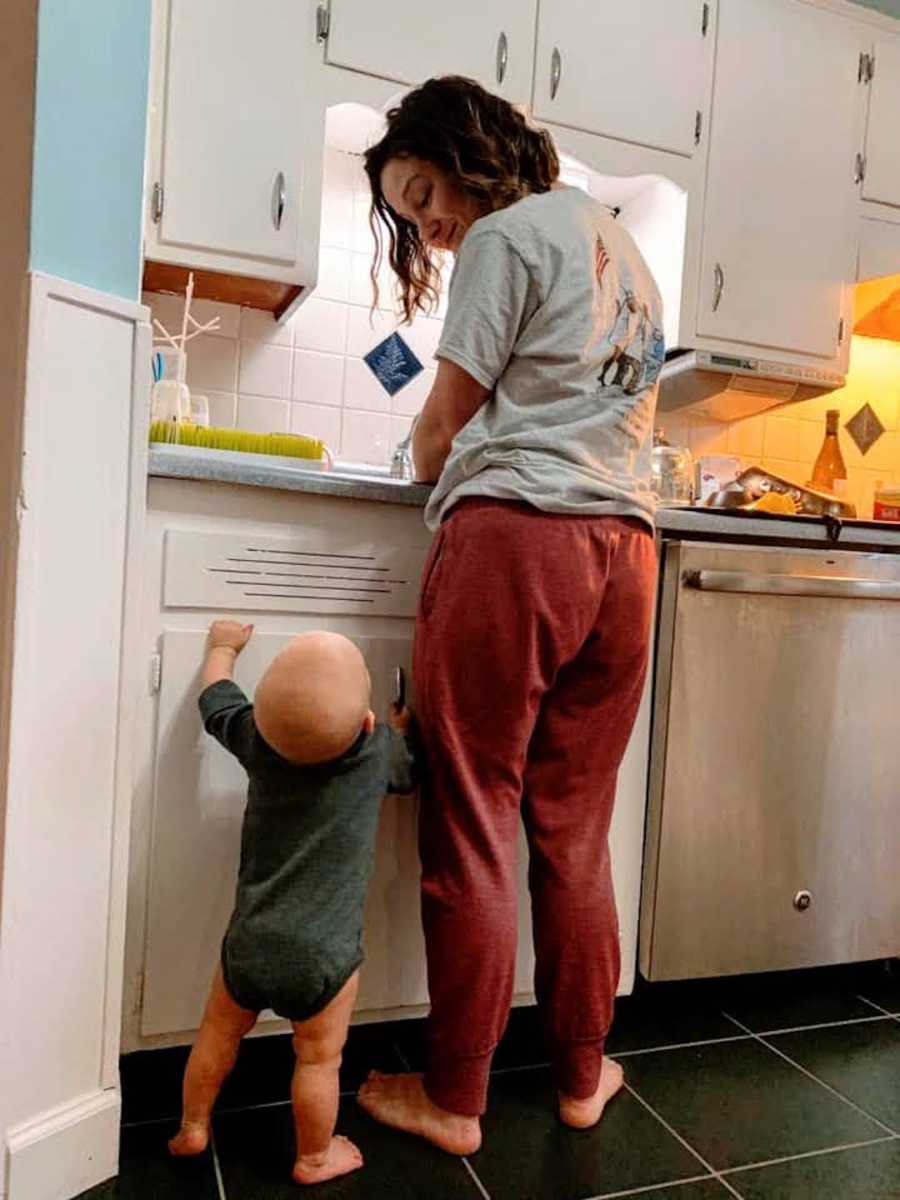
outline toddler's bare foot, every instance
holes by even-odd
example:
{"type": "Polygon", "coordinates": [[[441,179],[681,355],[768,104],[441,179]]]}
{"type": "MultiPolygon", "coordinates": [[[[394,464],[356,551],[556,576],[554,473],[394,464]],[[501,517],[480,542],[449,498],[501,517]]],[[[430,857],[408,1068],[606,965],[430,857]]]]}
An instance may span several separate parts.
{"type": "Polygon", "coordinates": [[[478,1118],[459,1115],[440,1108],[432,1102],[425,1091],[421,1074],[383,1075],[373,1070],[358,1093],[358,1102],[372,1117],[382,1123],[423,1138],[449,1153],[459,1155],[468,1155],[478,1150],[481,1144],[480,1122],[478,1118]]]}
{"type": "Polygon", "coordinates": [[[179,1133],[167,1143],[169,1151],[173,1156],[192,1156],[202,1154],[206,1150],[209,1140],[209,1124],[202,1124],[182,1123],[179,1133]]]}
{"type": "Polygon", "coordinates": [[[358,1148],[347,1138],[340,1136],[334,1136],[324,1154],[299,1156],[293,1169],[293,1177],[296,1182],[303,1184],[316,1184],[351,1172],[363,1167],[363,1157],[358,1148]]]}
{"type": "Polygon", "coordinates": [[[559,1113],[561,1121],[572,1128],[583,1129],[592,1127],[600,1120],[607,1102],[622,1088],[624,1081],[623,1070],[618,1063],[604,1056],[602,1063],[600,1080],[597,1090],[594,1095],[586,1099],[577,1099],[559,1094],[559,1113]]]}

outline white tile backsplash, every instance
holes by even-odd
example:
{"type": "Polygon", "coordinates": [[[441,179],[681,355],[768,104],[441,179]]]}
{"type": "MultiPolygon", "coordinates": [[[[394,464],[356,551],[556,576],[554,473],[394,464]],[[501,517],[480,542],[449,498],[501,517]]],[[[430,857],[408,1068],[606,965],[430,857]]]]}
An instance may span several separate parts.
{"type": "Polygon", "coordinates": [[[341,408],[342,403],[344,380],[345,358],[341,355],[334,355],[305,350],[295,350],[294,357],[292,399],[297,402],[341,408]]]}
{"type": "Polygon", "coordinates": [[[241,309],[240,330],[241,340],[263,342],[274,345],[290,345],[292,338],[292,326],[290,321],[284,322],[277,322],[271,313],[246,307],[241,309]]]}
{"type": "Polygon", "coordinates": [[[218,318],[219,325],[215,332],[217,336],[233,338],[238,336],[241,309],[237,305],[222,303],[202,299],[192,301],[191,314],[201,325],[206,323],[214,318],[218,318]]]}
{"type": "Polygon", "coordinates": [[[303,304],[292,319],[295,348],[343,355],[346,351],[346,337],[348,313],[348,305],[312,297],[303,304]]]}
{"type": "Polygon", "coordinates": [[[325,443],[334,455],[338,451],[341,440],[342,412],[340,408],[326,407],[303,403],[292,403],[291,408],[291,432],[317,438],[325,443]]]}
{"type": "Polygon", "coordinates": [[[242,340],[240,344],[240,357],[238,389],[240,393],[287,400],[291,394],[292,351],[289,347],[261,342],[242,340]]]}
{"type": "Polygon", "coordinates": [[[391,441],[394,446],[407,437],[412,426],[412,417],[400,416],[394,415],[391,419],[391,441]]]}
{"type": "Polygon", "coordinates": [[[236,391],[237,383],[236,373],[238,344],[236,340],[212,335],[203,335],[190,342],[187,349],[187,382],[190,388],[204,392],[210,389],[221,392],[236,391]]]}
{"type": "Polygon", "coordinates": [[[433,385],[436,373],[432,370],[424,370],[404,387],[393,396],[391,406],[394,416],[414,417],[421,410],[433,385]]]}
{"type": "Polygon", "coordinates": [[[211,391],[206,393],[209,407],[209,425],[215,428],[230,428],[236,425],[237,398],[235,393],[215,392],[211,391]]]}
{"type": "Polygon", "coordinates": [[[410,325],[404,325],[399,328],[400,333],[419,359],[424,367],[431,367],[435,366],[434,357],[443,327],[443,321],[436,319],[418,316],[410,325]]]}
{"type": "MultiPolygon", "coordinates": [[[[373,295],[371,273],[372,256],[364,253],[351,253],[349,298],[352,303],[368,309],[372,307],[373,295]]],[[[394,296],[394,282],[393,273],[388,263],[383,259],[378,275],[378,292],[377,307],[388,312],[396,312],[397,306],[394,296]]]]}
{"type": "Polygon", "coordinates": [[[351,267],[353,256],[349,250],[328,246],[321,246],[319,253],[318,280],[311,299],[324,299],[346,303],[350,298],[351,267]]]}
{"type": "Polygon", "coordinates": [[[391,398],[365,362],[357,358],[346,358],[344,385],[344,408],[389,413],[391,409],[391,398]]]}
{"type": "Polygon", "coordinates": [[[289,401],[260,396],[239,395],[237,403],[237,413],[238,427],[243,430],[261,433],[289,432],[291,426],[289,401]]]}
{"type": "Polygon", "coordinates": [[[391,419],[389,415],[380,413],[355,411],[345,408],[343,415],[343,425],[340,455],[343,459],[379,465],[388,465],[394,444],[391,439],[391,419]]]}
{"type": "Polygon", "coordinates": [[[350,306],[348,321],[346,351],[348,356],[361,358],[397,329],[397,319],[393,314],[378,310],[372,312],[367,308],[350,306]]]}

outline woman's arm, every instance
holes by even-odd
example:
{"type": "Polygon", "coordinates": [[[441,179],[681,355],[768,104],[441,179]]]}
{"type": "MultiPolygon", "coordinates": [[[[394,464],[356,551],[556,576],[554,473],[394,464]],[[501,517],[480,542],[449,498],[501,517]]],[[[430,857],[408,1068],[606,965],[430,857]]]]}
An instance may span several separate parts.
{"type": "Polygon", "coordinates": [[[412,454],[417,481],[428,483],[437,482],[449,453],[453,439],[492,394],[463,369],[447,359],[439,359],[436,379],[415,426],[412,442],[412,454]]]}

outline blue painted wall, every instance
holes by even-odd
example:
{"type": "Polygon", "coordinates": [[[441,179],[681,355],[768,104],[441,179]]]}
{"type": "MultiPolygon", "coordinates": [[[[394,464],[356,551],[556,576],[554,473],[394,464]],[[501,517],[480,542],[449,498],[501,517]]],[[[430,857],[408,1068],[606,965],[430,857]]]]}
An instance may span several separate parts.
{"type": "Polygon", "coordinates": [[[900,0],[855,0],[855,2],[887,14],[893,17],[900,18],[900,0]]]}
{"type": "Polygon", "coordinates": [[[39,0],[31,268],[127,298],[139,297],[142,205],[150,31],[150,0],[39,0]]]}

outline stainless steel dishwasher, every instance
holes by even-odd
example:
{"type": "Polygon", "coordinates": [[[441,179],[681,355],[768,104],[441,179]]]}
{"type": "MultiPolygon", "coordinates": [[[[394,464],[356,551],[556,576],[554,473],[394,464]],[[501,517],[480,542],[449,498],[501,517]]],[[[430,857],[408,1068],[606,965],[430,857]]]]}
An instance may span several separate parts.
{"type": "Polygon", "coordinates": [[[641,971],[650,980],[679,979],[856,961],[891,956],[900,951],[900,555],[675,542],[665,545],[658,639],[650,777],[650,801],[641,911],[641,971]]]}

